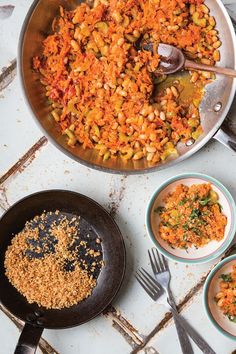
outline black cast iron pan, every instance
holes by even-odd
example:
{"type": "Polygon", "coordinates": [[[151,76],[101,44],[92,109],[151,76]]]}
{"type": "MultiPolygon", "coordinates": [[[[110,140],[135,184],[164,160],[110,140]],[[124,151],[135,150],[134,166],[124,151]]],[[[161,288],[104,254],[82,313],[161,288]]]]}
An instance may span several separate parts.
{"type": "Polygon", "coordinates": [[[0,290],[0,301],[5,307],[17,317],[24,321],[25,325],[18,342],[16,349],[15,354],[34,354],[44,328],[55,329],[65,328],[77,326],[90,320],[102,312],[112,302],[120,287],[123,279],[125,268],[125,250],[123,238],[116,224],[110,215],[97,203],[84,195],[68,191],[60,190],[50,190],[31,195],[21,200],[11,207],[3,216],[0,221],[0,290]],[[100,238],[102,247],[103,259],[105,263],[101,270],[97,280],[97,284],[90,297],[76,305],[69,308],[58,310],[49,310],[34,304],[29,304],[26,300],[10,283],[5,275],[4,265],[5,253],[7,248],[10,244],[13,236],[24,228],[25,222],[34,218],[34,216],[42,214],[44,210],[49,211],[61,210],[61,212],[70,214],[76,216],[80,216],[82,222],[80,229],[81,234],[89,231],[100,238]]]}

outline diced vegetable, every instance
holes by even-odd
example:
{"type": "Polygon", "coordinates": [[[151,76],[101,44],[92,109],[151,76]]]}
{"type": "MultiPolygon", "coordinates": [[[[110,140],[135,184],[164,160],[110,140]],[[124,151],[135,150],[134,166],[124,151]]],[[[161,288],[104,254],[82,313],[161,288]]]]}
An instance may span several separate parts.
{"type": "Polygon", "coordinates": [[[51,34],[44,39],[40,56],[33,57],[33,66],[40,76],[40,81],[44,86],[48,104],[52,105],[52,117],[63,135],[68,128],[74,135],[68,138],[68,145],[73,146],[76,142],[86,149],[96,149],[105,161],[113,157],[137,161],[145,158],[149,165],[164,162],[169,158],[176,158],[178,154],[177,147],[179,142],[185,144],[189,141],[197,140],[203,132],[200,121],[199,106],[203,93],[203,87],[214,79],[214,75],[208,72],[190,71],[191,82],[180,79],[172,80],[164,75],[156,76],[160,58],[156,51],[140,50],[140,45],[145,41],[156,44],[166,41],[181,48],[190,59],[212,65],[219,61],[221,43],[218,32],[215,28],[216,22],[209,9],[202,1],[173,0],[165,1],[156,0],[148,1],[141,0],[132,2],[132,6],[125,0],[114,1],[96,0],[92,3],[83,2],[71,11],[60,8],[60,17],[54,19],[51,34]],[[191,86],[195,89],[191,103],[185,92],[191,86]]]}

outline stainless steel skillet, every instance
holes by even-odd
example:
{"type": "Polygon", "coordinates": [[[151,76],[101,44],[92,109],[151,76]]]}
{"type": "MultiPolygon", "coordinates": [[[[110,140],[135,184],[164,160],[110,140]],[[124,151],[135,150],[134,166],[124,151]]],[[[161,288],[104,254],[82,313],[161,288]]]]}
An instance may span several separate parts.
{"type": "MultiPolygon", "coordinates": [[[[59,130],[55,125],[50,116],[50,108],[45,97],[44,88],[40,83],[38,75],[32,71],[32,57],[42,51],[41,42],[50,31],[52,20],[58,13],[58,9],[60,5],[68,9],[74,9],[82,0],[35,0],[32,5],[26,17],[22,30],[19,43],[18,61],[21,81],[26,100],[36,121],[43,130],[46,136],[63,152],[77,161],[89,167],[112,173],[127,174],[138,174],[156,171],[168,167],[181,161],[191,156],[202,147],[215,135],[215,139],[223,140],[224,144],[231,140],[231,143],[227,145],[236,150],[236,140],[233,136],[228,138],[226,131],[219,130],[224,120],[228,113],[234,98],[236,87],[236,80],[218,75],[217,79],[211,84],[207,86],[206,93],[201,105],[201,117],[204,133],[196,143],[192,144],[191,140],[186,144],[178,144],[179,157],[174,160],[169,160],[164,163],[155,166],[151,165],[145,160],[127,162],[120,158],[105,161],[93,150],[84,150],[79,145],[74,148],[70,148],[66,143],[66,139],[61,134],[59,130]]],[[[215,18],[222,43],[221,52],[221,60],[220,65],[231,68],[236,68],[236,40],[233,26],[228,14],[221,0],[206,0],[205,3],[210,9],[212,14],[215,18]]]]}

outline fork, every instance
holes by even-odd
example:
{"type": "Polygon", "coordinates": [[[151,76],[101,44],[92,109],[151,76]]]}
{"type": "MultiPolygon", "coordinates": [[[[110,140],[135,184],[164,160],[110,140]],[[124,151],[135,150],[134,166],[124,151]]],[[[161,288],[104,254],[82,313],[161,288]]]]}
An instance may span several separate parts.
{"type": "Polygon", "coordinates": [[[163,288],[160,285],[145,269],[141,268],[142,269],[137,271],[135,276],[137,280],[143,288],[152,299],[159,304],[165,305],[182,327],[188,334],[204,354],[217,354],[206,342],[189,324],[184,318],[180,316],[175,308],[170,305],[166,292],[163,292],[163,288]]]}
{"type": "MultiPolygon", "coordinates": [[[[156,248],[152,248],[152,253],[148,250],[149,257],[152,269],[156,280],[161,286],[165,292],[168,298],[170,304],[176,311],[176,305],[169,285],[170,283],[170,273],[168,265],[166,259],[159,254],[156,248]],[[156,257],[155,255],[156,252],[156,257]]],[[[189,338],[186,332],[180,324],[176,317],[174,317],[174,320],[179,340],[180,344],[183,354],[194,354],[189,338]]]]}

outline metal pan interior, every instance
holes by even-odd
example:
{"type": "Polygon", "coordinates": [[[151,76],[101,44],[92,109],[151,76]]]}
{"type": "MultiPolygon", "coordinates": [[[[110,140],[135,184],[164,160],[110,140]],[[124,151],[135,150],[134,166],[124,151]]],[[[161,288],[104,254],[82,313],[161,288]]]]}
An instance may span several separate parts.
{"type": "MultiPolygon", "coordinates": [[[[214,135],[221,125],[231,105],[234,95],[236,87],[236,80],[222,76],[217,76],[216,80],[206,88],[206,92],[201,105],[201,119],[204,133],[197,142],[190,146],[182,144],[178,144],[179,157],[174,160],[168,160],[164,163],[159,164],[155,166],[151,165],[144,159],[137,161],[125,161],[121,158],[104,160],[98,154],[96,150],[86,149],[85,151],[79,144],[74,148],[69,147],[66,143],[66,139],[60,132],[50,117],[50,108],[45,97],[43,85],[39,84],[38,75],[32,71],[32,57],[42,51],[42,41],[50,31],[52,20],[58,13],[60,5],[68,9],[73,9],[83,1],[69,0],[53,0],[49,2],[46,0],[35,0],[32,5],[26,18],[23,26],[19,44],[19,70],[23,89],[27,101],[37,122],[52,142],[63,152],[77,161],[90,167],[112,173],[128,174],[143,173],[149,172],[164,168],[174,164],[190,156],[199,149],[214,135]]],[[[206,0],[205,3],[210,9],[217,22],[217,28],[222,43],[221,52],[221,60],[219,65],[231,68],[235,68],[236,62],[236,45],[235,36],[232,24],[228,14],[220,0],[206,0]]]]}

